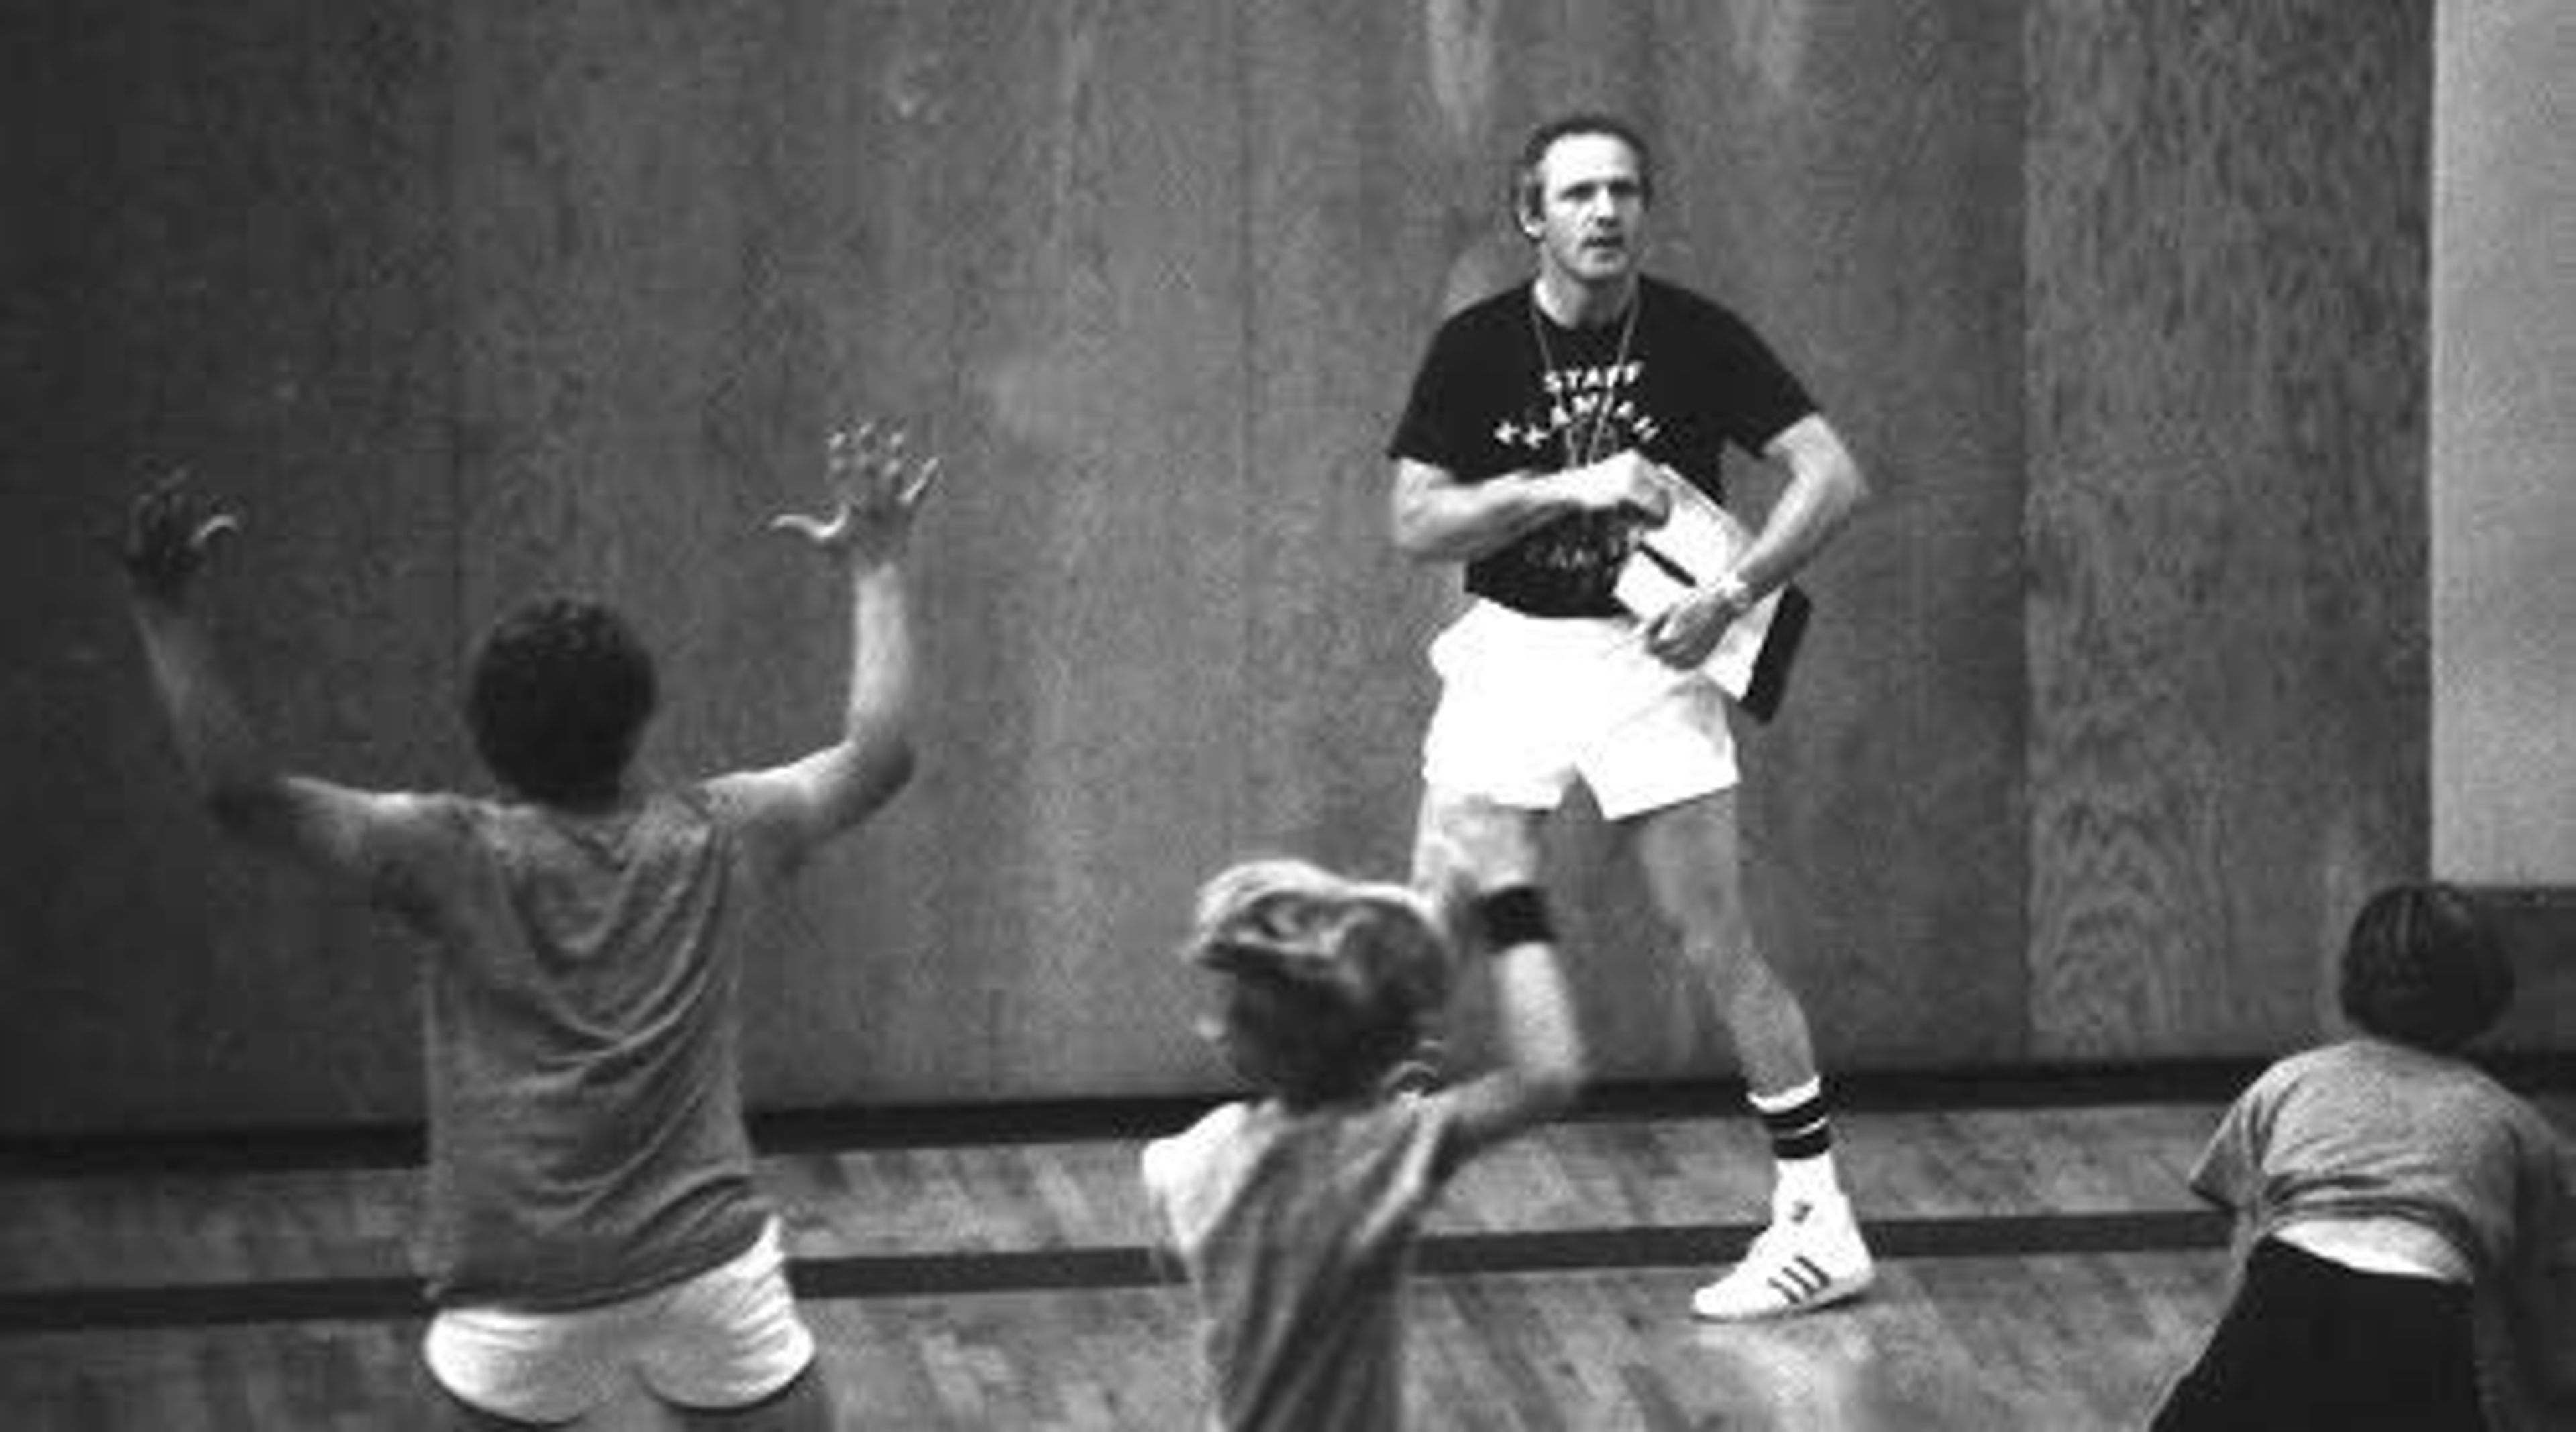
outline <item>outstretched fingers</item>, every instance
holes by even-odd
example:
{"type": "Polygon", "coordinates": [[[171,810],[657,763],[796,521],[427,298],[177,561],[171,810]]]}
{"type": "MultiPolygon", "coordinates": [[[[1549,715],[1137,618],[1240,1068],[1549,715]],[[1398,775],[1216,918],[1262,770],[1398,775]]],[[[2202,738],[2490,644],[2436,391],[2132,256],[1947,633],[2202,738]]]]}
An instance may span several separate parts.
{"type": "Polygon", "coordinates": [[[941,459],[935,456],[921,461],[904,478],[896,497],[898,505],[908,510],[918,507],[935,482],[941,470],[941,459]]]}
{"type": "Polygon", "coordinates": [[[132,503],[120,560],[137,588],[149,595],[167,598],[179,597],[208,560],[217,541],[240,530],[237,517],[212,506],[190,488],[185,469],[172,472],[132,503]]]}
{"type": "Polygon", "coordinates": [[[870,419],[832,431],[826,441],[826,471],[832,490],[832,506],[826,514],[787,513],[771,519],[770,529],[794,533],[812,543],[832,549],[877,548],[900,537],[915,510],[937,480],[941,465],[937,457],[910,459],[907,453],[909,438],[902,425],[870,419]]]}

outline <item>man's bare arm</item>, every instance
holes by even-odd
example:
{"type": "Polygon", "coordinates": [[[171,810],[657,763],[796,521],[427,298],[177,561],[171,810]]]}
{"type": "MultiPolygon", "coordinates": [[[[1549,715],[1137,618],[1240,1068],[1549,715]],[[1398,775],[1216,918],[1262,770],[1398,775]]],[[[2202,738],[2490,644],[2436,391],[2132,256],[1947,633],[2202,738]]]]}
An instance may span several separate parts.
{"type": "Polygon", "coordinates": [[[1847,524],[1869,494],[1868,482],[1839,434],[1821,414],[1810,414],[1775,437],[1765,450],[1765,457],[1786,467],[1790,479],[1736,566],[1735,575],[1756,598],[1789,581],[1847,524]]]}
{"type": "Polygon", "coordinates": [[[1653,521],[1661,521],[1671,502],[1645,460],[1632,450],[1584,467],[1549,473],[1513,472],[1475,483],[1461,482],[1450,470],[1412,459],[1397,460],[1391,499],[1391,530],[1398,549],[1423,562],[1469,562],[1484,556],[1557,519],[1579,512],[1632,508],[1653,521]]]}
{"type": "Polygon", "coordinates": [[[1733,570],[1704,583],[1696,592],[1647,622],[1642,636],[1648,650],[1666,663],[1683,668],[1697,666],[1713,650],[1729,624],[1746,613],[1769,592],[1787,583],[1846,525],[1868,494],[1867,482],[1842,439],[1821,414],[1811,414],[1786,428],[1766,446],[1765,457],[1786,467],[1790,478],[1761,528],[1749,541],[1733,570]]]}

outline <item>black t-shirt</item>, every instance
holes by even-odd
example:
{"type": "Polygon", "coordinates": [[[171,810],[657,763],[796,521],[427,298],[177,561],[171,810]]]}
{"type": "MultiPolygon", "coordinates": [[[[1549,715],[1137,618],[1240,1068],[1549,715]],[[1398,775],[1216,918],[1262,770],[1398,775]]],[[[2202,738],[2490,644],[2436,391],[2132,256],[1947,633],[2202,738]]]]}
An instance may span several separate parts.
{"type": "MultiPolygon", "coordinates": [[[[1537,308],[1530,284],[1517,285],[1455,314],[1435,333],[1388,453],[1443,468],[1463,483],[1477,483],[1513,471],[1551,471],[1581,465],[1631,447],[1678,472],[1712,497],[1722,499],[1721,455],[1729,442],[1755,455],[1789,425],[1817,411],[1807,391],[1750,326],[1729,309],[1685,289],[1641,275],[1633,333],[1623,318],[1591,329],[1561,329],[1537,308]]],[[[1614,514],[1574,514],[1467,565],[1467,590],[1533,616],[1599,616],[1621,611],[1610,593],[1635,533],[1632,521],[1614,514]]]]}

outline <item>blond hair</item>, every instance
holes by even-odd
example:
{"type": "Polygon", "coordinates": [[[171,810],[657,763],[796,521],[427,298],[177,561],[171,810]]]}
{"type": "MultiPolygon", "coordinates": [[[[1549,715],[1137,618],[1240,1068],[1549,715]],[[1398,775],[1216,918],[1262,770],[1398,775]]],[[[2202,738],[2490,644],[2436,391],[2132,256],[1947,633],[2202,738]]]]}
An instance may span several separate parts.
{"type": "Polygon", "coordinates": [[[1228,1001],[1225,1039],[1255,1056],[1249,1061],[1291,1101],[1338,1097],[1366,1088],[1415,1046],[1426,1018],[1448,999],[1453,948],[1443,913],[1417,891],[1399,884],[1351,879],[1304,860],[1274,856],[1237,863],[1209,880],[1200,890],[1184,958],[1236,980],[1244,996],[1228,1001]]]}

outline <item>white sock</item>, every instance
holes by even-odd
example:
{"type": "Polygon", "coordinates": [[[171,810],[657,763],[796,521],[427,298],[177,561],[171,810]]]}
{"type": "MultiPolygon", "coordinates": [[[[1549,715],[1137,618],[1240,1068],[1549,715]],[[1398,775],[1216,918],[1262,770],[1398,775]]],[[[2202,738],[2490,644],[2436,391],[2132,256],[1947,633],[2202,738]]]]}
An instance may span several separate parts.
{"type": "Polygon", "coordinates": [[[1827,1152],[1808,1158],[1779,1160],[1774,1163],[1777,1176],[1774,1197],[1775,1207],[1793,1207],[1799,1204],[1823,1205],[1843,1197],[1832,1153],[1827,1152]]]}
{"type": "Polygon", "coordinates": [[[1791,1157],[1779,1154],[1776,1148],[1785,1134],[1795,1134],[1799,1130],[1784,1128],[1782,1117],[1806,1108],[1813,1111],[1813,1128],[1823,1130],[1828,1124],[1821,1077],[1812,1077],[1797,1084],[1769,1092],[1748,1092],[1748,1101],[1769,1127],[1775,1144],[1775,1208],[1793,1208],[1800,1204],[1822,1204],[1842,1197],[1828,1132],[1824,1135],[1825,1147],[1811,1154],[1791,1157]]]}

